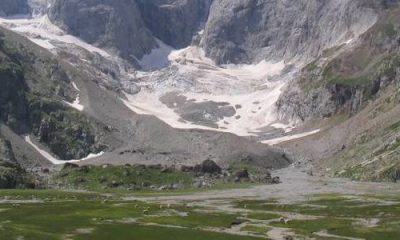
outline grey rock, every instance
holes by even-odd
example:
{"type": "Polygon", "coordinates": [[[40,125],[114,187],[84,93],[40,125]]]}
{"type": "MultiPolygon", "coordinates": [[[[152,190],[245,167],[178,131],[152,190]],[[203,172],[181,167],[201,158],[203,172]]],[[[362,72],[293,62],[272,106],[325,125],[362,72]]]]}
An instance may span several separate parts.
{"type": "Polygon", "coordinates": [[[69,33],[81,38],[89,43],[105,48],[113,50],[122,57],[134,62],[155,47],[156,43],[150,32],[146,27],[142,19],[141,14],[135,0],[116,1],[112,0],[56,0],[52,5],[49,11],[49,19],[53,22],[69,33]]]}
{"type": "Polygon", "coordinates": [[[248,180],[250,179],[250,175],[248,171],[245,169],[243,170],[241,170],[237,172],[234,174],[235,180],[236,181],[248,180]]]}
{"type": "Polygon", "coordinates": [[[205,174],[218,174],[222,172],[222,171],[221,167],[217,165],[214,161],[210,160],[206,160],[199,164],[194,167],[194,171],[198,173],[205,174]]]}
{"type": "Polygon", "coordinates": [[[371,9],[364,7],[365,1],[357,0],[330,1],[318,0],[219,0],[212,3],[209,17],[202,42],[207,55],[219,63],[249,63],[266,59],[291,59],[300,54],[304,58],[308,59],[319,55],[323,50],[336,44],[340,37],[347,33],[352,31],[354,26],[369,26],[375,22],[377,16],[371,9]]]}
{"type": "Polygon", "coordinates": [[[211,3],[211,0],[154,0],[150,1],[146,0],[138,0],[138,4],[141,10],[142,15],[147,27],[149,28],[153,35],[167,44],[175,48],[182,48],[188,46],[199,29],[201,23],[205,21],[208,14],[209,7],[211,3]]]}
{"type": "Polygon", "coordinates": [[[0,16],[8,16],[20,14],[27,14],[31,11],[30,10],[27,0],[1,0],[0,3],[0,16]]]}

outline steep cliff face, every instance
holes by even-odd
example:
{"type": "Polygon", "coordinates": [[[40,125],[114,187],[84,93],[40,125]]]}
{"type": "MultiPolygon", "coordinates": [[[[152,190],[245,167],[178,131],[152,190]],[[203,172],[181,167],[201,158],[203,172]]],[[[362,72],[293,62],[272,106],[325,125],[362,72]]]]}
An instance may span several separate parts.
{"type": "Polygon", "coordinates": [[[353,114],[362,109],[362,108],[367,101],[373,98],[383,90],[392,84],[397,81],[397,70],[399,66],[399,35],[400,29],[398,16],[399,10],[398,5],[393,7],[393,0],[389,9],[385,9],[386,4],[378,6],[377,10],[381,13],[378,22],[355,42],[355,47],[343,45],[339,47],[326,51],[326,53],[309,64],[302,71],[299,77],[292,82],[287,88],[286,92],[281,97],[277,104],[278,108],[282,115],[290,119],[299,119],[303,121],[312,118],[328,117],[340,112],[344,112],[353,114]]]}
{"type": "Polygon", "coordinates": [[[4,0],[0,1],[0,16],[7,16],[19,14],[28,14],[29,12],[29,7],[27,1],[28,0],[4,0]]]}
{"type": "Polygon", "coordinates": [[[150,29],[154,36],[158,38],[167,44],[177,49],[185,47],[191,44],[192,38],[199,29],[200,25],[206,20],[211,0],[156,0],[154,1],[138,0],[138,5],[140,6],[141,12],[147,27],[150,29]]]}
{"type": "Polygon", "coordinates": [[[69,33],[81,38],[89,43],[105,48],[113,50],[119,55],[124,58],[133,61],[141,57],[155,47],[156,43],[150,32],[146,27],[138,7],[135,0],[118,1],[108,0],[88,0],[84,1],[76,0],[56,0],[49,11],[49,19],[69,33]]]}
{"type": "Polygon", "coordinates": [[[213,2],[203,41],[205,53],[218,63],[249,63],[259,61],[266,58],[279,60],[283,59],[290,60],[296,57],[307,60],[318,55],[325,49],[346,41],[368,29],[376,20],[375,13],[370,9],[363,7],[362,1],[345,0],[341,1],[303,0],[222,0],[213,2]]]}

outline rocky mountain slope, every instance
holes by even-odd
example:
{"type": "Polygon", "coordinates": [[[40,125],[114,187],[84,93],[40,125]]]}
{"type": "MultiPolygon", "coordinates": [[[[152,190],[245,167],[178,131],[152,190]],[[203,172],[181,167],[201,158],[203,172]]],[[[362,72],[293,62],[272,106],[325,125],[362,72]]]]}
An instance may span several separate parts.
{"type": "MultiPolygon", "coordinates": [[[[2,125],[1,132],[5,139],[9,139],[15,151],[16,160],[25,166],[30,167],[42,164],[46,159],[58,164],[64,160],[81,159],[101,151],[108,152],[96,159],[87,160],[88,163],[106,163],[123,164],[127,163],[170,164],[196,163],[209,158],[223,164],[250,158],[256,163],[270,168],[287,166],[291,161],[282,151],[230,134],[196,130],[178,130],[172,128],[154,117],[136,115],[124,105],[115,89],[108,90],[97,81],[95,73],[83,70],[62,60],[59,56],[68,56],[63,50],[56,56],[21,36],[5,29],[1,29],[2,37],[1,48],[2,84],[6,88],[2,88],[1,101],[2,125]],[[24,138],[27,135],[31,135],[31,140],[24,138]]],[[[68,57],[64,60],[72,60],[68,57]]]]}
{"type": "MultiPolygon", "coordinates": [[[[397,1],[388,1],[373,6],[379,11],[379,19],[376,24],[360,37],[351,49],[345,47],[333,49],[321,57],[312,62],[303,69],[299,78],[292,82],[288,89],[278,102],[278,107],[283,115],[303,121],[312,121],[316,119],[334,119],[326,133],[314,137],[313,141],[317,142],[318,149],[308,148],[308,157],[325,159],[316,164],[331,173],[358,179],[395,180],[399,179],[398,172],[399,167],[398,156],[398,131],[397,127],[398,117],[398,73],[400,65],[399,58],[399,21],[398,14],[400,9],[397,1]]],[[[308,140],[303,146],[296,148],[299,150],[311,144],[308,140]]]]}

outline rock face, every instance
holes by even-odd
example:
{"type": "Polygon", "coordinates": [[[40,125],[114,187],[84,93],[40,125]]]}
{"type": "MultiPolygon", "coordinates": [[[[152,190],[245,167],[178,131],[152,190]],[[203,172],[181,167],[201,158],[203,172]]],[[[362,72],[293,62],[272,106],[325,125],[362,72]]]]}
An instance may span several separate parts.
{"type": "Polygon", "coordinates": [[[11,128],[15,133],[22,135],[33,135],[44,145],[48,147],[59,159],[79,159],[85,157],[90,153],[100,151],[99,145],[97,145],[102,127],[91,119],[74,110],[63,105],[62,101],[71,102],[75,99],[69,77],[58,61],[48,53],[34,47],[31,42],[16,34],[0,28],[0,85],[0,121],[11,128]]]}
{"type": "Polygon", "coordinates": [[[147,27],[152,31],[153,35],[174,48],[182,48],[188,46],[191,42],[193,37],[198,30],[202,22],[206,21],[211,0],[157,0],[153,1],[143,0],[137,0],[147,27]]]}
{"type": "Polygon", "coordinates": [[[19,14],[28,14],[30,10],[28,5],[27,0],[3,0],[1,1],[0,2],[0,16],[7,16],[19,14]]]}
{"type": "Polygon", "coordinates": [[[364,1],[345,0],[341,1],[307,0],[221,0],[213,2],[205,32],[203,43],[206,54],[218,63],[249,63],[266,59],[284,59],[288,60],[299,55],[303,58],[308,59],[316,56],[326,49],[352,38],[370,27],[376,20],[376,15],[372,10],[363,7],[364,1]]]}
{"type": "MultiPolygon", "coordinates": [[[[327,53],[316,59],[302,70],[300,74],[287,88],[285,92],[281,95],[277,105],[281,115],[288,119],[298,119],[302,121],[312,118],[326,118],[340,112],[345,112],[351,114],[355,114],[364,107],[365,102],[379,94],[384,89],[393,83],[398,81],[398,65],[399,61],[398,54],[398,40],[400,33],[400,27],[398,23],[398,12],[395,7],[391,11],[385,10],[386,17],[378,19],[378,22],[359,38],[358,44],[355,48],[345,49],[337,48],[336,55],[330,55],[327,53]]],[[[381,5],[375,6],[375,10],[384,9],[393,5],[398,4],[398,1],[385,1],[381,5]]]]}
{"type": "Polygon", "coordinates": [[[206,18],[211,0],[158,0],[154,1],[136,0],[119,1],[107,0],[56,0],[49,10],[49,17],[52,22],[59,26],[67,32],[81,38],[91,44],[94,44],[100,47],[113,50],[123,58],[135,62],[153,49],[158,47],[157,38],[170,45],[176,48],[182,48],[188,46],[191,42],[193,37],[198,30],[200,25],[206,18]]]}
{"type": "Polygon", "coordinates": [[[139,59],[145,54],[155,47],[156,43],[150,32],[145,25],[138,7],[135,0],[118,1],[110,0],[56,0],[49,11],[49,16],[50,20],[71,34],[81,38],[89,43],[113,50],[123,58],[133,61],[137,58],[139,59]]]}

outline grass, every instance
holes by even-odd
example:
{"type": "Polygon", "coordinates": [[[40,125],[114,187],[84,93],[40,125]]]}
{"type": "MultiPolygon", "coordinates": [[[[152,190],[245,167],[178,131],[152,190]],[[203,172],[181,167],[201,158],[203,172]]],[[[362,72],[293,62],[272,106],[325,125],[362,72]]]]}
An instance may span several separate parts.
{"type": "Polygon", "coordinates": [[[201,208],[190,208],[180,205],[174,205],[169,209],[161,209],[159,205],[137,201],[130,201],[112,200],[106,201],[99,199],[100,194],[47,191],[26,191],[8,190],[0,192],[0,200],[5,198],[14,200],[47,199],[46,201],[35,203],[21,203],[17,206],[10,203],[0,203],[0,239],[63,239],[67,238],[74,239],[187,239],[190,235],[192,239],[219,239],[223,240],[238,239],[257,239],[252,237],[243,237],[222,233],[210,232],[204,229],[197,229],[209,227],[228,228],[232,222],[237,220],[237,214],[200,212],[201,208]],[[140,223],[147,223],[171,225],[176,225],[176,228],[169,228],[158,226],[149,226],[137,223],[132,219],[136,219],[140,223]],[[187,218],[172,214],[185,211],[189,212],[187,218]],[[167,212],[172,216],[166,216],[167,212]],[[147,208],[147,212],[142,212],[147,208]]]}
{"type": "Polygon", "coordinates": [[[8,190],[0,190],[0,200],[6,198],[10,200],[30,200],[34,199],[43,200],[82,200],[94,200],[105,199],[108,198],[98,193],[82,192],[70,192],[66,191],[48,190],[19,190],[12,189],[8,190]]]}
{"type": "Polygon", "coordinates": [[[191,206],[187,206],[181,203],[176,203],[167,208],[165,204],[161,208],[159,203],[149,203],[135,200],[127,201],[119,199],[118,195],[104,196],[100,193],[86,193],[51,191],[20,190],[5,190],[0,192],[0,239],[99,239],[199,239],[219,239],[223,240],[240,239],[258,239],[255,237],[236,235],[250,233],[265,238],[268,232],[276,227],[283,228],[295,233],[298,238],[335,239],[335,237],[321,237],[316,234],[322,232],[343,237],[391,240],[400,239],[400,198],[396,196],[354,196],[326,195],[310,196],[310,200],[302,202],[283,204],[274,199],[237,201],[226,199],[227,203],[233,204],[234,212],[223,212],[215,206],[200,207],[202,202],[194,200],[191,206]],[[223,231],[230,228],[234,224],[246,222],[245,226],[230,234],[219,232],[210,232],[211,229],[223,231]],[[42,202],[27,202],[16,205],[12,203],[1,202],[4,198],[18,200],[42,199],[42,202]],[[289,220],[286,224],[278,220],[282,216],[293,216],[291,215],[304,216],[289,220]],[[250,220],[244,221],[243,215],[250,220]],[[374,220],[370,226],[368,220],[374,220]]]}
{"type": "Polygon", "coordinates": [[[230,225],[238,220],[239,215],[235,214],[219,213],[211,212],[189,211],[186,216],[175,215],[173,216],[164,216],[148,217],[143,219],[143,222],[152,223],[171,225],[189,227],[193,228],[200,227],[207,227],[226,228],[230,227],[230,225]]]}
{"type": "Polygon", "coordinates": [[[160,169],[138,166],[111,166],[111,165],[104,168],[101,166],[88,166],[77,168],[66,168],[61,171],[55,179],[66,185],[73,185],[71,187],[91,190],[118,189],[122,189],[139,190],[148,189],[153,185],[158,187],[163,186],[169,186],[173,184],[178,184],[183,187],[187,187],[191,186],[194,177],[193,174],[174,170],[172,171],[164,172],[160,169]]]}
{"type": "Polygon", "coordinates": [[[328,195],[326,196],[320,196],[316,198],[302,203],[288,204],[280,204],[269,201],[244,201],[236,203],[239,208],[245,205],[249,209],[260,211],[291,213],[295,213],[304,215],[317,217],[317,219],[313,218],[302,220],[290,220],[287,224],[276,221],[272,222],[270,226],[277,227],[281,227],[290,229],[302,236],[315,237],[315,233],[325,231],[334,235],[367,239],[377,239],[392,240],[400,238],[400,202],[389,204],[380,202],[385,198],[378,198],[370,199],[359,197],[355,197],[328,195]],[[364,222],[370,219],[377,219],[378,223],[374,226],[367,226],[364,222]]]}
{"type": "Polygon", "coordinates": [[[241,228],[241,231],[251,232],[250,233],[263,235],[267,234],[268,231],[272,229],[272,228],[266,226],[254,225],[249,224],[241,228]]]}

